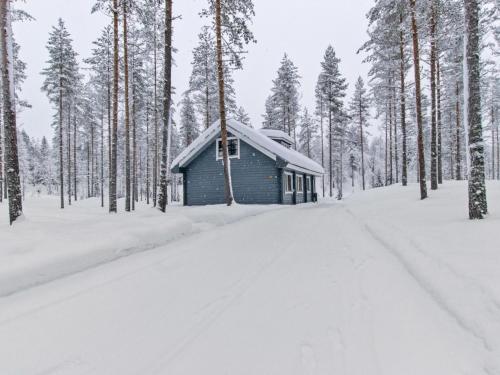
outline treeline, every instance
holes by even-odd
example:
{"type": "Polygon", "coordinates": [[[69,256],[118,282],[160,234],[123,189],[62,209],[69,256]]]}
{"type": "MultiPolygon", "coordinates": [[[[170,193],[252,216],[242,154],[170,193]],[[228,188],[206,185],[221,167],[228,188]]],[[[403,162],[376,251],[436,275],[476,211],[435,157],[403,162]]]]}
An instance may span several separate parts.
{"type": "Polygon", "coordinates": [[[429,179],[431,191],[437,189],[444,179],[469,180],[470,218],[481,218],[487,213],[485,178],[500,179],[500,147],[498,129],[500,101],[500,80],[498,60],[500,49],[499,5],[496,1],[460,0],[378,0],[368,14],[368,40],[358,51],[370,67],[367,85],[360,77],[356,83],[352,97],[346,100],[346,84],[339,67],[340,61],[330,45],[325,52],[316,88],[316,106],[313,111],[300,106],[300,76],[297,68],[288,56],[284,56],[271,94],[266,100],[263,126],[283,130],[295,138],[298,149],[321,163],[327,170],[325,192],[342,199],[343,182],[350,180],[353,187],[357,180],[363,189],[418,181],[420,185],[420,198],[426,199],[429,179]]]}
{"type": "MultiPolygon", "coordinates": [[[[180,103],[173,102],[173,94],[179,90],[171,85],[172,67],[175,55],[173,32],[177,18],[170,0],[97,0],[91,11],[106,13],[110,21],[94,43],[91,55],[79,59],[63,19],[54,26],[47,40],[49,59],[41,73],[45,79],[42,88],[54,107],[53,139],[35,140],[15,129],[15,113],[28,104],[16,96],[25,77],[25,64],[17,58],[19,47],[7,31],[1,35],[6,47],[13,45],[12,54],[2,53],[2,109],[15,107],[13,113],[3,110],[3,148],[0,152],[2,198],[10,195],[7,180],[13,184],[11,220],[22,212],[22,195],[27,188],[59,195],[61,208],[81,198],[99,197],[100,204],[115,213],[117,198],[124,198],[126,211],[134,210],[137,202],[142,199],[164,211],[169,201],[177,199],[178,177],[169,173],[169,162],[214,121],[221,120],[224,158],[227,162],[226,118],[231,117],[252,127],[248,114],[237,102],[232,75],[233,70],[242,68],[246,45],[255,41],[248,24],[255,12],[250,0],[209,0],[200,15],[207,21],[199,32],[198,44],[192,52],[192,72],[188,87],[181,88],[180,103]],[[179,124],[172,119],[175,111],[179,112],[179,124]]],[[[498,127],[500,100],[498,61],[500,38],[498,1],[489,0],[377,0],[368,14],[368,40],[358,51],[370,67],[369,76],[354,83],[351,96],[347,98],[348,84],[342,73],[341,61],[332,46],[326,47],[316,84],[314,109],[301,106],[301,76],[298,68],[286,53],[283,57],[270,94],[263,104],[263,127],[279,129],[294,137],[297,150],[322,164],[326,170],[323,193],[342,200],[345,183],[362,189],[419,181],[421,199],[427,198],[427,179],[433,191],[446,179],[469,179],[470,218],[483,217],[487,211],[484,178],[500,179],[500,149],[498,127]]],[[[10,0],[2,0],[2,23],[29,19],[28,15],[10,8],[10,0]]],[[[224,164],[226,199],[232,203],[229,162],[224,164]]]]}

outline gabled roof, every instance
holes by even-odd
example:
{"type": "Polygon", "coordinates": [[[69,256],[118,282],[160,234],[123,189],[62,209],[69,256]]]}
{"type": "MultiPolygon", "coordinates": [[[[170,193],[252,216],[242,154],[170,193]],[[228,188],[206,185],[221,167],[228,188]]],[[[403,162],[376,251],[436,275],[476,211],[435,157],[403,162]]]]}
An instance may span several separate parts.
{"type": "MultiPolygon", "coordinates": [[[[227,119],[227,130],[235,136],[242,140],[277,162],[280,167],[317,175],[321,175],[325,173],[323,167],[311,159],[296,151],[283,146],[257,130],[244,125],[233,119],[227,119]]],[[[211,143],[220,136],[220,123],[218,120],[207,129],[189,146],[175,158],[172,163],[171,168],[174,172],[186,166],[197,156],[204,150],[207,145],[211,143]]]]}

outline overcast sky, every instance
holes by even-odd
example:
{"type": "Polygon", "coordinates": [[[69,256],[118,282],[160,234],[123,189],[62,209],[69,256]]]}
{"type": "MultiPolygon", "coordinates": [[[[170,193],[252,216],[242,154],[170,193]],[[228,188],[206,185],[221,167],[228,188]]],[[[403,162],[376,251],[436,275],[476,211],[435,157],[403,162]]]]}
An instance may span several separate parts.
{"type": "MultiPolygon", "coordinates": [[[[235,84],[238,105],[243,106],[250,115],[254,126],[261,127],[265,99],[269,93],[283,54],[286,52],[296,65],[301,76],[302,105],[313,110],[314,106],[314,89],[324,51],[330,43],[342,60],[340,68],[350,85],[349,94],[359,74],[366,79],[368,65],[362,63],[362,56],[356,54],[357,50],[367,38],[366,33],[367,22],[365,16],[374,0],[254,0],[256,14],[252,28],[258,43],[249,47],[249,53],[244,63],[244,69],[235,73],[235,84]]],[[[104,15],[89,13],[94,0],[28,0],[23,7],[37,20],[15,25],[15,35],[21,47],[21,58],[28,63],[28,77],[23,87],[22,97],[28,100],[34,107],[21,113],[19,123],[34,137],[52,136],[51,122],[54,112],[45,95],[40,90],[43,79],[40,74],[48,57],[45,48],[49,32],[59,17],[63,18],[74,40],[74,47],[82,59],[89,56],[93,43],[108,20],[104,15]]],[[[204,21],[199,18],[198,13],[206,5],[206,0],[174,0],[174,13],[183,17],[175,22],[174,44],[178,51],[175,57],[177,65],[173,71],[173,83],[179,94],[187,89],[191,69],[192,49],[197,45],[197,36],[204,21]]]]}

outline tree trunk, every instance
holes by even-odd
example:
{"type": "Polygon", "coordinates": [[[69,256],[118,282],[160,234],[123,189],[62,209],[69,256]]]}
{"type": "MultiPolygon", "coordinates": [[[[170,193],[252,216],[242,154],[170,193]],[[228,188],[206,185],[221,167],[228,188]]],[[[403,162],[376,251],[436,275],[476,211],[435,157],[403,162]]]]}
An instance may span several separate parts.
{"type": "Polygon", "coordinates": [[[500,146],[499,127],[497,122],[496,127],[496,160],[497,160],[496,164],[497,170],[496,175],[498,180],[500,180],[500,146]]]}
{"type": "Polygon", "coordinates": [[[1,0],[0,8],[0,25],[1,29],[0,33],[2,56],[2,77],[5,141],[5,162],[7,171],[6,176],[9,201],[9,221],[11,226],[15,220],[22,215],[22,195],[20,182],[18,153],[17,144],[17,132],[16,117],[14,83],[14,57],[12,47],[12,36],[11,17],[10,0],[1,0]]]}
{"type": "Polygon", "coordinates": [[[91,156],[91,150],[90,141],[86,141],[87,157],[87,169],[86,173],[87,185],[87,198],[91,198],[91,163],[92,165],[91,156]]]}
{"type": "MultiPolygon", "coordinates": [[[[73,176],[74,200],[76,203],[77,199],[77,160],[76,156],[77,134],[77,120],[76,113],[74,113],[73,118],[73,176]]],[[[91,133],[92,145],[93,145],[94,134],[94,130],[93,125],[91,125],[91,129],[92,129],[91,133]]]]}
{"type": "MultiPolygon", "coordinates": [[[[321,145],[321,164],[324,169],[324,139],[323,118],[323,98],[324,97],[320,96],[320,125],[321,145]]],[[[325,196],[325,179],[323,175],[322,180],[322,191],[323,199],[325,196]]]]}
{"type": "MultiPolygon", "coordinates": [[[[363,129],[364,125],[362,119],[362,102],[361,104],[362,98],[360,94],[359,101],[359,112],[360,134],[361,156],[361,167],[362,183],[362,187],[364,191],[366,187],[365,184],[365,175],[364,154],[364,136],[363,129]]],[[[353,188],[354,186],[354,167],[352,170],[353,178],[352,183],[353,181],[353,188]]]]}
{"type": "Polygon", "coordinates": [[[131,171],[130,148],[130,122],[129,99],[129,78],[128,55],[128,36],[127,13],[127,0],[123,1],[123,36],[124,50],[123,48],[124,56],[123,55],[124,62],[124,78],[125,118],[125,195],[125,211],[130,212],[131,208],[131,171]]]}
{"type": "Polygon", "coordinates": [[[132,210],[135,210],[135,204],[138,200],[137,179],[137,141],[136,137],[137,133],[136,128],[136,94],[135,85],[134,74],[135,67],[133,62],[132,75],[132,210]]]}
{"type": "Polygon", "coordinates": [[[68,203],[70,206],[72,202],[71,169],[72,169],[71,160],[72,156],[71,151],[72,147],[71,146],[71,112],[72,108],[71,107],[72,103],[69,103],[68,108],[68,112],[67,135],[67,171],[68,189],[67,194],[68,192],[68,203]]]}
{"type": "Polygon", "coordinates": [[[430,79],[431,101],[431,190],[438,190],[437,167],[437,136],[436,101],[436,18],[434,0],[431,1],[430,18],[430,79]]]}
{"type": "Polygon", "coordinates": [[[100,150],[100,189],[101,203],[101,207],[104,207],[104,109],[101,115],[101,129],[100,150]]]}
{"type": "Polygon", "coordinates": [[[216,36],[217,62],[218,83],[219,93],[219,104],[221,133],[221,139],[223,155],[223,163],[225,183],[225,196],[227,205],[231,206],[233,199],[233,195],[231,183],[230,168],[230,162],[228,152],[228,147],[227,134],[226,121],[224,76],[222,41],[222,17],[221,0],[216,0],[216,12],[215,16],[216,36]]]}
{"type": "Polygon", "coordinates": [[[389,101],[389,109],[388,107],[389,113],[389,182],[390,186],[394,183],[393,176],[393,125],[392,106],[393,108],[392,102],[393,104],[392,91],[391,87],[392,85],[392,80],[390,80],[389,88],[391,91],[391,93],[389,101]]]}
{"type": "Polygon", "coordinates": [[[399,167],[398,146],[398,142],[397,121],[397,109],[396,88],[395,83],[394,81],[393,94],[393,108],[394,130],[394,150],[395,172],[395,184],[399,183],[399,167]]]}
{"type": "Polygon", "coordinates": [[[455,159],[456,167],[456,177],[457,181],[462,179],[461,168],[461,149],[460,145],[461,141],[460,134],[461,129],[460,128],[460,114],[459,91],[459,85],[457,81],[456,86],[456,141],[456,155],[455,159]]]}
{"type": "Polygon", "coordinates": [[[109,211],[115,213],[117,212],[117,198],[116,194],[117,190],[117,148],[118,114],[118,95],[119,73],[119,56],[118,51],[119,47],[118,42],[119,33],[118,26],[118,0],[113,0],[113,44],[113,91],[113,114],[112,127],[111,158],[111,165],[109,189],[109,211]]]}
{"type": "Polygon", "coordinates": [[[150,164],[149,160],[150,156],[150,147],[149,120],[149,106],[150,105],[146,104],[146,193],[145,191],[146,197],[146,202],[149,206],[150,200],[150,164]]]}
{"type": "Polygon", "coordinates": [[[470,161],[469,180],[469,219],[482,219],[487,212],[487,204],[485,180],[484,147],[482,132],[480,78],[480,50],[479,19],[479,5],[478,0],[465,0],[466,37],[466,53],[468,88],[468,106],[467,110],[468,116],[468,136],[470,161]]]}
{"type": "Polygon", "coordinates": [[[328,133],[329,139],[329,196],[333,198],[333,150],[332,152],[333,147],[333,143],[332,116],[332,112],[331,105],[329,105],[329,135],[328,133]]]}
{"type": "Polygon", "coordinates": [[[439,53],[436,50],[436,57],[437,79],[437,140],[437,170],[438,184],[443,184],[443,172],[442,149],[442,121],[441,98],[441,74],[439,53]]]}
{"type": "Polygon", "coordinates": [[[401,12],[400,17],[400,111],[402,135],[402,185],[406,187],[408,182],[407,157],[407,142],[406,119],[406,107],[405,84],[405,62],[404,45],[403,22],[403,15],[401,12]]]}
{"type": "Polygon", "coordinates": [[[208,56],[209,50],[205,55],[205,84],[206,82],[205,91],[205,129],[208,129],[210,126],[209,102],[209,84],[210,80],[209,75],[209,69],[208,56]]]}
{"type": "Polygon", "coordinates": [[[156,207],[157,203],[158,172],[159,166],[159,162],[158,158],[159,152],[159,138],[158,115],[157,90],[157,36],[156,13],[156,7],[155,10],[154,35],[153,67],[154,71],[154,96],[153,100],[154,104],[154,110],[153,114],[154,118],[154,144],[153,167],[153,183],[152,187],[153,193],[153,206],[156,207]]]}
{"type": "Polygon", "coordinates": [[[411,10],[412,33],[413,47],[414,72],[415,76],[416,104],[416,109],[418,133],[417,139],[418,145],[419,176],[420,190],[420,195],[421,199],[427,198],[426,174],[424,149],[423,132],[421,97],[420,65],[418,30],[416,16],[416,7],[415,0],[410,0],[411,10]]]}
{"type": "Polygon", "coordinates": [[[491,175],[492,181],[496,179],[495,155],[496,155],[495,150],[495,137],[494,116],[494,108],[492,104],[491,111],[491,140],[492,138],[491,145],[491,156],[492,154],[491,161],[491,165],[492,171],[491,175]]]}
{"type": "MultiPolygon", "coordinates": [[[[3,172],[4,168],[3,157],[3,149],[2,126],[2,122],[4,121],[0,121],[0,203],[2,203],[3,199],[3,172]]],[[[1,103],[0,106],[0,118],[2,118],[1,107],[1,103]]]]}
{"type": "Polygon", "coordinates": [[[385,180],[384,185],[387,186],[388,184],[388,116],[387,109],[386,107],[385,120],[385,180]]]}
{"type": "MultiPolygon", "coordinates": [[[[111,56],[111,52],[108,44],[107,55],[107,115],[108,137],[108,190],[111,191],[110,185],[112,166],[112,140],[111,121],[112,123],[111,116],[111,56]]],[[[102,207],[104,207],[104,203],[102,203],[102,207]]],[[[101,198],[104,199],[104,197],[101,198]]]]}
{"type": "Polygon", "coordinates": [[[168,192],[167,169],[170,167],[167,165],[168,157],[168,147],[167,147],[169,132],[170,132],[169,125],[171,106],[171,79],[172,57],[172,0],[166,0],[165,15],[165,39],[164,62],[164,73],[163,118],[162,141],[162,154],[160,180],[160,194],[158,200],[159,207],[162,212],[166,212],[166,207],[168,203],[168,192]]]}

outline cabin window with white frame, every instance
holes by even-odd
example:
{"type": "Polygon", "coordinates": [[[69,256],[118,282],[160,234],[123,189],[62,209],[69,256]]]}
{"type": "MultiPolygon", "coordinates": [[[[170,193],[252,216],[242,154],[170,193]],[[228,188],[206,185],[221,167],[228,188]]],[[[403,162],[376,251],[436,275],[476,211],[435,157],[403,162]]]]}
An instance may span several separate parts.
{"type": "MultiPolygon", "coordinates": [[[[240,148],[239,139],[238,139],[234,137],[228,137],[228,154],[229,158],[239,158],[240,154],[240,148]]],[[[223,159],[222,139],[217,139],[217,160],[219,160],[223,159]]]]}
{"type": "Polygon", "coordinates": [[[301,175],[297,175],[296,177],[297,191],[298,193],[302,193],[303,191],[303,176],[301,175]]]}
{"type": "Polygon", "coordinates": [[[307,177],[306,178],[306,190],[308,193],[311,192],[311,177],[309,176],[307,177]]]}
{"type": "Polygon", "coordinates": [[[285,193],[291,194],[292,192],[293,194],[293,178],[292,174],[285,173],[285,193]]]}

